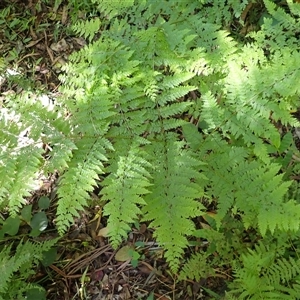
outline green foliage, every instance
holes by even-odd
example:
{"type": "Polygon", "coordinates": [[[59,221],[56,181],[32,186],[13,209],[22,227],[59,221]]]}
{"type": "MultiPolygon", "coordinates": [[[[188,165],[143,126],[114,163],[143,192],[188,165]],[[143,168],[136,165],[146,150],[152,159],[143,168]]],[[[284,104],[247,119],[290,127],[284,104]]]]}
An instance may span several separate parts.
{"type": "Polygon", "coordinates": [[[283,174],[277,175],[280,169],[280,165],[273,164],[263,164],[258,160],[253,161],[249,155],[249,150],[244,147],[229,147],[226,143],[216,140],[213,134],[202,144],[207,146],[202,150],[202,154],[208,151],[211,151],[207,161],[207,166],[205,173],[210,182],[210,186],[207,190],[207,194],[218,199],[218,214],[216,220],[219,228],[223,219],[230,210],[234,211],[242,218],[245,228],[254,227],[258,227],[261,234],[265,235],[268,229],[273,233],[276,227],[282,230],[292,229],[298,231],[299,205],[292,201],[283,204],[283,196],[287,193],[290,182],[283,182],[282,178],[283,174]]]}
{"type": "Polygon", "coordinates": [[[299,297],[300,287],[299,274],[300,276],[300,261],[291,257],[286,258],[278,256],[283,253],[273,244],[268,246],[261,243],[256,246],[254,250],[249,250],[247,254],[242,255],[241,260],[244,268],[238,268],[235,275],[236,279],[232,286],[230,294],[237,294],[239,295],[238,299],[296,299],[299,297]]]}
{"type": "Polygon", "coordinates": [[[191,153],[187,150],[182,149],[185,142],[177,142],[174,135],[169,134],[160,138],[163,140],[157,140],[155,144],[148,147],[148,153],[152,152],[154,169],[153,178],[153,186],[149,188],[150,193],[145,198],[147,204],[144,208],[144,220],[151,220],[150,226],[156,229],[154,235],[159,243],[164,246],[166,251],[165,256],[173,271],[177,270],[179,264],[179,260],[182,256],[184,250],[188,245],[188,241],[185,235],[192,235],[194,231],[194,225],[190,218],[200,216],[204,207],[197,199],[203,196],[204,194],[201,184],[205,179],[197,170],[202,166],[200,162],[193,158],[191,153]],[[159,161],[156,160],[159,156],[159,161]]]}
{"type": "Polygon", "coordinates": [[[75,146],[73,142],[63,134],[70,133],[71,129],[67,121],[62,118],[61,113],[59,113],[49,104],[43,104],[41,97],[30,92],[25,92],[17,96],[13,95],[6,98],[6,108],[1,109],[1,129],[0,144],[3,145],[0,150],[0,178],[1,183],[0,194],[0,205],[3,209],[7,205],[14,216],[25,202],[25,197],[30,196],[30,192],[36,188],[37,182],[36,178],[39,171],[43,166],[43,171],[53,171],[58,169],[62,170],[66,167],[75,146]],[[57,145],[50,155],[51,159],[44,163],[42,143],[48,143],[53,145],[57,145]]]}
{"type": "Polygon", "coordinates": [[[99,30],[101,23],[100,19],[99,18],[95,18],[88,21],[87,21],[86,25],[88,26],[84,27],[83,22],[80,22],[74,25],[73,28],[76,34],[82,35],[84,38],[89,40],[89,41],[93,40],[95,33],[99,30]]]}
{"type": "Polygon", "coordinates": [[[205,278],[210,277],[215,275],[215,272],[213,268],[208,268],[208,252],[201,251],[196,254],[183,266],[182,271],[179,277],[179,279],[183,279],[188,278],[192,279],[198,282],[203,278],[205,278]]]}
{"type": "Polygon", "coordinates": [[[0,299],[23,299],[26,293],[32,293],[36,289],[43,292],[43,288],[35,284],[27,283],[27,280],[36,273],[33,268],[43,259],[43,255],[57,242],[57,239],[53,239],[42,243],[34,243],[27,241],[25,242],[21,241],[18,245],[15,250],[12,250],[12,244],[3,248],[0,253],[0,269],[1,273],[0,286],[0,299]]]}
{"type": "Polygon", "coordinates": [[[122,238],[126,237],[131,228],[131,226],[138,218],[141,213],[139,206],[147,204],[142,197],[149,192],[148,187],[150,184],[148,179],[150,175],[146,168],[149,165],[146,160],[139,156],[139,152],[138,145],[132,145],[130,141],[121,141],[122,145],[117,145],[120,147],[119,158],[107,170],[111,174],[105,178],[102,184],[104,186],[101,192],[103,200],[108,200],[109,202],[105,207],[104,215],[109,216],[108,226],[112,244],[115,248],[121,243],[122,238]]]}
{"type": "Polygon", "coordinates": [[[73,222],[74,217],[89,204],[90,192],[99,187],[108,227],[108,235],[113,246],[117,247],[126,236],[134,222],[142,220],[149,222],[154,229],[154,236],[165,251],[165,256],[173,272],[179,272],[185,249],[190,245],[190,237],[196,237],[207,243],[207,249],[195,255],[183,266],[180,279],[189,277],[198,279],[216,274],[216,266],[235,265],[235,275],[228,297],[243,299],[271,299],[297,297],[299,265],[297,258],[283,257],[289,247],[285,234],[295,241],[300,228],[300,206],[288,174],[300,167],[292,160],[296,150],[291,133],[281,134],[299,123],[290,115],[299,105],[299,53],[298,49],[299,21],[299,6],[289,1],[286,11],[269,1],[264,1],[265,10],[268,14],[259,30],[248,35],[245,42],[228,31],[230,21],[239,19],[248,2],[225,1],[127,1],[117,2],[92,0],[97,10],[97,18],[78,22],[74,27],[75,31],[89,40],[90,44],[78,52],[72,54],[62,76],[62,97],[55,99],[54,104],[45,105],[39,96],[29,92],[7,97],[1,119],[0,204],[15,216],[32,190],[38,173],[57,171],[60,175],[58,190],[57,224],[59,233],[63,234],[73,222]],[[196,229],[201,216],[207,221],[206,228],[196,229]],[[40,144],[48,144],[52,150],[46,154],[40,144]],[[209,220],[208,209],[216,210],[209,220]]]}

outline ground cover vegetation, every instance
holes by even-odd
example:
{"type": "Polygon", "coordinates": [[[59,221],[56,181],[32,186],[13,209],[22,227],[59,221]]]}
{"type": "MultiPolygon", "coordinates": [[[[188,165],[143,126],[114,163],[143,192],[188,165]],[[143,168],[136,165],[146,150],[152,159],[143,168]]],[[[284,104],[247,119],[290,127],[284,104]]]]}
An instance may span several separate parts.
{"type": "Polygon", "coordinates": [[[298,299],[300,294],[300,273],[299,244],[300,226],[299,181],[299,128],[298,114],[300,90],[299,44],[300,26],[300,4],[291,0],[283,1],[130,0],[124,1],[83,0],[1,2],[0,19],[1,36],[6,43],[1,46],[0,191],[1,222],[0,228],[0,299],[162,299],[298,299]]]}

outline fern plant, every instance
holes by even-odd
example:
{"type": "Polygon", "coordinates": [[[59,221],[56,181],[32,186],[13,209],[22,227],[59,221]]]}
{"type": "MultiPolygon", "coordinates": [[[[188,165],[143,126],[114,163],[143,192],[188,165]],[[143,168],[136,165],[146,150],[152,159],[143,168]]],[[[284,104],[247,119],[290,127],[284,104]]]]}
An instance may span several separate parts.
{"type": "Polygon", "coordinates": [[[39,297],[46,299],[44,289],[40,286],[36,284],[28,283],[29,277],[35,274],[33,267],[36,267],[43,258],[44,253],[50,250],[53,245],[57,242],[57,239],[53,239],[42,243],[33,243],[29,241],[25,242],[21,241],[13,252],[12,248],[12,244],[3,248],[0,253],[0,269],[2,275],[0,281],[0,299],[23,299],[27,293],[33,290],[40,291],[39,297]]]}
{"type": "MultiPolygon", "coordinates": [[[[116,246],[127,233],[131,223],[144,213],[146,220],[153,220],[153,225],[157,226],[157,237],[167,250],[167,257],[175,271],[178,267],[179,258],[187,244],[186,236],[194,230],[190,218],[201,214],[202,204],[195,200],[203,196],[203,186],[196,170],[200,162],[188,156],[184,160],[184,143],[178,147],[178,134],[167,134],[186,122],[176,117],[189,109],[193,103],[189,101],[177,101],[197,87],[184,83],[195,76],[185,68],[183,59],[175,59],[175,55],[168,45],[166,32],[158,26],[145,30],[143,35],[138,33],[130,39],[140,40],[140,46],[156,49],[162,54],[157,63],[157,68],[161,66],[161,59],[169,60],[173,55],[174,61],[172,68],[166,75],[153,68],[154,53],[151,54],[151,64],[146,53],[130,51],[131,42],[118,34],[131,26],[114,18],[110,31],[98,41],[73,56],[74,63],[80,60],[80,64],[67,65],[66,72],[74,76],[62,78],[68,91],[72,90],[71,86],[75,85],[79,91],[85,89],[85,94],[76,93],[77,103],[72,114],[77,123],[76,130],[83,140],[87,138],[94,141],[106,135],[113,146],[97,160],[108,160],[110,166],[105,171],[111,174],[101,183],[104,187],[101,193],[108,203],[104,208],[104,214],[109,215],[108,225],[112,243],[116,246]],[[166,176],[171,185],[172,180],[182,188],[192,180],[197,180],[197,184],[184,188],[180,194],[176,196],[177,190],[173,191],[174,183],[165,192],[163,185],[157,185],[166,176]],[[167,218],[156,216],[157,206],[162,195],[165,195],[166,208],[170,209],[169,217],[175,221],[170,224],[167,218]],[[179,201],[186,201],[192,206],[183,211],[176,217],[179,201]],[[182,169],[184,176],[176,178],[179,174],[172,178],[173,163],[182,169]],[[82,85],[83,81],[81,75],[95,78],[87,88],[82,85]],[[157,36],[156,43],[150,46],[149,34],[157,36]],[[174,234],[171,239],[163,233],[171,229],[174,234]],[[155,161],[158,155],[165,158],[163,164],[155,161]],[[172,155],[182,157],[182,161],[173,161],[172,155]],[[85,67],[82,64],[82,57],[88,57],[85,67]],[[120,38],[111,40],[111,35],[115,33],[120,38]],[[79,103],[88,107],[78,110],[79,103]],[[157,192],[150,187],[155,184],[157,192]],[[108,68],[107,64],[111,64],[115,68],[108,68]],[[85,72],[77,72],[83,67],[85,72]],[[144,206],[143,210],[140,209],[140,204],[144,206]],[[99,96],[104,100],[99,102],[99,96]],[[131,145],[133,139],[136,145],[131,145]],[[90,123],[85,122],[90,118],[90,123]],[[180,242],[177,246],[176,241],[180,242]]],[[[68,199],[75,199],[67,195],[62,195],[61,191],[73,190],[64,185],[65,175],[63,175],[59,192],[62,205],[66,205],[68,199]]],[[[69,209],[71,203],[62,211],[58,208],[58,220],[62,219],[66,220],[65,211],[75,215],[73,208],[69,209]]],[[[85,172],[85,178],[79,177],[78,188],[80,180],[85,180],[90,172],[85,172]]],[[[77,194],[76,199],[84,203],[77,194]]],[[[99,153],[100,145],[95,150],[99,153]]],[[[89,187],[82,188],[87,191],[89,187]]],[[[94,185],[91,181],[90,188],[94,185]]],[[[78,160],[74,156],[74,162],[78,160]]]]}
{"type": "Polygon", "coordinates": [[[265,0],[264,5],[269,14],[259,31],[250,33],[246,43],[234,39],[226,29],[229,18],[239,18],[248,2],[216,1],[209,5],[207,1],[127,1],[116,3],[99,0],[92,0],[93,4],[98,7],[98,18],[77,23],[73,30],[90,40],[90,44],[78,52],[72,54],[61,78],[63,95],[51,105],[45,105],[31,92],[6,98],[1,121],[1,186],[0,199],[2,207],[8,206],[11,213],[16,214],[30,192],[35,178],[41,172],[57,171],[60,175],[58,186],[57,224],[60,235],[66,231],[80,211],[88,205],[91,191],[98,185],[104,205],[104,215],[108,217],[108,235],[113,246],[117,247],[126,236],[135,221],[146,220],[155,229],[154,236],[165,249],[165,256],[173,272],[177,273],[181,267],[182,257],[191,237],[197,237],[208,242],[207,253],[197,254],[183,266],[180,278],[210,276],[216,273],[215,266],[232,264],[236,267],[231,296],[241,298],[265,296],[277,298],[294,295],[293,288],[297,289],[298,263],[296,258],[276,257],[277,248],[284,254],[289,244],[281,237],[287,233],[294,239],[299,229],[300,202],[287,196],[292,184],[285,173],[296,150],[290,134],[282,135],[280,130],[299,125],[290,112],[297,108],[299,95],[297,62],[300,58],[296,48],[299,20],[299,5],[288,1],[290,13],[276,7],[273,2],[265,0]],[[213,219],[207,228],[197,229],[199,217],[207,218],[207,210],[214,208],[213,219]],[[254,260],[262,269],[272,266],[269,272],[254,271],[249,266],[254,260]],[[252,288],[261,276],[265,276],[261,289],[256,290],[252,288]],[[252,230],[255,236],[248,245],[243,239],[252,230]],[[200,265],[210,271],[206,275],[195,269],[200,265]],[[45,155],[41,144],[48,144],[51,151],[45,155]],[[266,246],[277,238],[279,248],[266,246]],[[100,26],[102,31],[99,40],[94,40],[100,26]],[[15,175],[7,181],[6,170],[15,175]]]}
{"type": "Polygon", "coordinates": [[[291,257],[287,258],[283,257],[282,249],[277,247],[273,244],[268,246],[261,243],[256,246],[254,250],[249,250],[249,252],[242,255],[242,259],[243,268],[238,268],[235,275],[236,279],[233,284],[230,293],[232,295],[237,294],[239,295],[238,299],[298,299],[300,286],[299,277],[299,259],[295,259],[291,257]]]}

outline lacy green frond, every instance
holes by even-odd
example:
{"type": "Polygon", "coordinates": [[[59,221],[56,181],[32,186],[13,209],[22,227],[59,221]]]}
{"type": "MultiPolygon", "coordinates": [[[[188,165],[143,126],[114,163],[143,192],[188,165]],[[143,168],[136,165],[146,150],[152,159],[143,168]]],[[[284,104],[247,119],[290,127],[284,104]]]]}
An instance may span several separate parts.
{"type": "Polygon", "coordinates": [[[133,6],[135,1],[133,0],[125,0],[121,2],[117,2],[101,0],[96,1],[94,0],[94,2],[99,4],[99,9],[104,13],[111,18],[119,14],[123,14],[133,6]]]}
{"type": "Polygon", "coordinates": [[[146,203],[143,198],[149,193],[148,189],[150,185],[149,179],[151,176],[147,169],[149,168],[149,164],[141,155],[142,153],[138,146],[139,145],[132,144],[130,140],[127,140],[116,143],[115,147],[120,150],[117,156],[113,158],[113,162],[107,170],[110,174],[109,176],[105,178],[101,184],[103,187],[101,191],[102,199],[108,201],[104,208],[104,215],[109,216],[107,225],[108,229],[108,235],[114,248],[116,247],[121,243],[122,239],[126,237],[131,228],[131,225],[138,219],[141,214],[141,207],[145,205],[146,203]]]}
{"type": "MultiPolygon", "coordinates": [[[[278,229],[281,231],[288,231],[297,232],[300,227],[300,223],[299,219],[300,215],[300,205],[296,203],[296,201],[290,200],[285,203],[278,203],[272,202],[272,206],[267,206],[263,205],[259,211],[258,216],[258,224],[261,234],[265,235],[268,228],[273,234],[276,229],[278,229]]],[[[287,192],[288,185],[286,184],[274,190],[274,195],[277,191],[280,194],[286,194],[287,192]]]]}
{"type": "Polygon", "coordinates": [[[191,91],[195,90],[196,88],[197,87],[189,86],[179,86],[169,90],[165,90],[162,94],[157,97],[157,101],[159,104],[160,105],[164,105],[168,103],[168,102],[172,102],[178,99],[179,99],[187,94],[191,91]]]}
{"type": "MultiPolygon", "coordinates": [[[[8,193],[9,205],[10,212],[14,215],[16,214],[25,202],[25,197],[30,196],[30,192],[36,188],[37,172],[39,169],[41,162],[41,156],[42,150],[37,148],[26,147],[21,150],[18,156],[16,163],[14,180],[8,193]]],[[[11,176],[8,173],[7,176],[11,176]]]]}
{"type": "Polygon", "coordinates": [[[275,4],[275,3],[268,0],[264,0],[264,3],[269,13],[278,21],[284,23],[292,23],[292,25],[295,21],[295,19],[291,16],[286,13],[283,9],[275,4]]]}
{"type": "Polygon", "coordinates": [[[59,201],[57,211],[57,223],[58,229],[61,235],[73,222],[73,217],[78,216],[78,212],[83,210],[87,203],[88,198],[90,197],[89,192],[92,192],[97,183],[99,176],[104,170],[103,162],[107,160],[106,153],[106,149],[111,147],[110,143],[105,138],[95,138],[87,137],[81,139],[76,145],[78,149],[74,151],[73,156],[69,164],[69,168],[61,177],[57,193],[59,197],[59,201]]]}
{"type": "Polygon", "coordinates": [[[218,128],[222,126],[224,121],[224,109],[223,109],[218,106],[217,99],[213,96],[211,92],[210,91],[202,95],[203,104],[202,113],[201,115],[207,124],[207,128],[205,129],[209,130],[218,128]]]}
{"type": "MultiPolygon", "coordinates": [[[[194,76],[194,74],[193,73],[186,72],[182,73],[175,74],[172,76],[166,76],[163,80],[161,84],[160,84],[162,88],[166,88],[170,89],[174,88],[178,86],[184,82],[189,80],[193,78],[194,76]]],[[[196,87],[193,88],[196,89],[196,87]]],[[[180,98],[179,96],[178,98],[180,98]]]]}
{"type": "Polygon", "coordinates": [[[298,205],[291,200],[284,203],[284,196],[288,191],[291,182],[283,182],[283,174],[278,174],[281,166],[271,163],[267,165],[262,165],[257,161],[249,161],[249,151],[242,147],[236,148],[228,145],[218,137],[214,138],[211,134],[211,139],[207,139],[201,146],[203,153],[210,151],[210,155],[203,161],[207,163],[205,174],[209,180],[207,192],[212,197],[218,199],[218,213],[216,219],[218,226],[227,213],[238,208],[238,214],[242,219],[246,228],[257,224],[262,235],[265,235],[268,229],[273,233],[276,228],[282,230],[298,230],[300,225],[299,218],[299,210],[298,205]],[[287,219],[285,217],[289,215],[287,219]]]}
{"type": "Polygon", "coordinates": [[[236,269],[235,281],[232,285],[231,295],[239,295],[237,299],[297,299],[300,291],[299,277],[300,269],[300,261],[291,257],[289,259],[281,258],[277,258],[275,246],[265,246],[261,243],[255,247],[255,250],[250,250],[242,256],[243,268],[236,269]]]}
{"type": "Polygon", "coordinates": [[[83,23],[83,21],[80,21],[72,26],[72,29],[78,34],[82,36],[90,41],[92,41],[95,35],[99,30],[100,28],[101,22],[99,18],[93,18],[95,19],[91,19],[83,23]]]}
{"type": "Polygon", "coordinates": [[[175,273],[178,268],[180,258],[188,244],[187,236],[193,234],[194,229],[194,225],[189,218],[201,215],[203,207],[199,200],[204,194],[202,186],[198,183],[192,182],[195,180],[204,180],[195,169],[202,163],[193,159],[188,151],[183,149],[184,144],[175,140],[173,135],[168,135],[160,142],[149,146],[153,153],[152,164],[154,165],[153,182],[153,186],[149,188],[151,193],[145,197],[146,205],[143,210],[144,212],[144,220],[151,220],[150,226],[156,229],[154,234],[158,242],[163,246],[166,251],[165,256],[171,268],[175,273]]]}
{"type": "MultiPolygon", "coordinates": [[[[42,156],[43,150],[40,144],[40,137],[36,138],[27,123],[26,117],[16,113],[16,110],[12,113],[8,110],[1,110],[0,132],[0,142],[1,146],[0,153],[0,174],[2,175],[0,179],[1,184],[0,191],[0,206],[3,208],[8,207],[9,211],[14,215],[18,212],[19,208],[25,203],[25,197],[30,196],[30,192],[36,188],[36,181],[42,161],[42,156]]],[[[36,124],[32,122],[31,124],[33,128],[36,124]]]]}
{"type": "Polygon", "coordinates": [[[23,299],[24,295],[22,294],[31,287],[33,286],[25,281],[31,276],[35,274],[35,271],[31,269],[37,266],[39,262],[43,258],[43,254],[50,249],[57,241],[57,239],[53,239],[42,243],[34,243],[27,241],[25,242],[21,241],[13,252],[12,248],[12,244],[6,246],[1,250],[0,255],[0,270],[1,274],[0,279],[0,299],[23,299]]]}
{"type": "Polygon", "coordinates": [[[185,280],[189,278],[198,282],[203,278],[207,278],[213,276],[214,276],[215,272],[211,265],[210,265],[207,252],[201,251],[191,257],[184,265],[182,270],[181,271],[179,276],[179,280],[185,280]]]}

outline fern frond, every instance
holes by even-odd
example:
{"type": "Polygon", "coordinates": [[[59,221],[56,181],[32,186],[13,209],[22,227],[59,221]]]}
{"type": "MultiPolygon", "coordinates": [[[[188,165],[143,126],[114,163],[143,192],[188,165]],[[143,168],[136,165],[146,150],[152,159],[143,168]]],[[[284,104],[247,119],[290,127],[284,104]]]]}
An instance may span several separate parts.
{"type": "Polygon", "coordinates": [[[21,299],[25,296],[22,293],[30,288],[32,285],[26,282],[26,281],[30,275],[35,274],[34,270],[32,268],[38,264],[39,260],[42,260],[44,252],[48,251],[57,241],[57,239],[53,239],[42,243],[33,243],[27,240],[24,244],[22,240],[18,245],[14,253],[12,251],[12,244],[5,247],[1,250],[0,255],[0,269],[1,273],[0,282],[0,300],[1,296],[5,299],[21,299]]]}
{"type": "Polygon", "coordinates": [[[148,188],[150,185],[149,181],[150,175],[146,168],[150,166],[148,162],[140,156],[141,152],[138,147],[129,140],[125,140],[116,143],[115,147],[121,150],[113,163],[107,170],[111,174],[102,181],[103,188],[101,189],[102,199],[108,201],[104,208],[104,215],[109,216],[107,225],[110,239],[113,247],[117,247],[121,242],[122,238],[126,237],[131,228],[130,225],[136,221],[141,213],[141,206],[144,206],[146,203],[143,198],[149,192],[148,188]]]}
{"type": "Polygon", "coordinates": [[[157,97],[157,101],[160,105],[164,105],[168,103],[168,102],[172,102],[184,96],[190,92],[196,89],[196,87],[190,86],[178,86],[168,90],[166,90],[157,97]]]}
{"type": "Polygon", "coordinates": [[[218,198],[218,212],[216,220],[219,227],[221,225],[221,221],[229,211],[233,211],[234,207],[238,207],[240,215],[246,228],[256,223],[262,235],[265,235],[268,228],[273,234],[275,229],[284,230],[298,230],[300,225],[299,218],[299,206],[291,200],[284,203],[284,196],[287,192],[291,183],[283,181],[283,174],[278,174],[281,165],[270,163],[267,165],[263,165],[257,161],[250,161],[249,156],[250,152],[243,147],[231,147],[216,134],[211,134],[200,147],[203,161],[207,163],[205,174],[210,182],[207,189],[209,195],[213,198],[218,198]],[[204,160],[206,151],[211,151],[209,156],[204,160]],[[289,214],[288,221],[285,217],[289,214]]]}
{"type": "Polygon", "coordinates": [[[262,242],[258,245],[256,245],[255,250],[250,250],[242,256],[243,268],[236,271],[236,278],[232,286],[238,285],[242,288],[233,288],[230,294],[240,294],[239,299],[260,299],[297,299],[299,295],[300,287],[298,279],[300,271],[300,262],[290,257],[289,259],[281,258],[277,258],[276,247],[272,246],[265,246],[262,242]]]}
{"type": "Polygon", "coordinates": [[[202,96],[203,104],[202,114],[201,115],[207,124],[207,128],[208,130],[213,129],[215,129],[221,126],[224,119],[224,111],[222,108],[218,107],[217,101],[210,91],[209,91],[202,96]]]}
{"type": "MultiPolygon", "coordinates": [[[[41,162],[41,156],[42,150],[37,148],[26,147],[21,150],[18,156],[15,171],[14,181],[9,192],[9,208],[12,215],[16,215],[19,210],[25,202],[25,197],[30,196],[30,191],[34,190],[36,186],[36,182],[37,172],[39,169],[41,162]]],[[[6,175],[11,176],[10,173],[6,175]]]]}
{"type": "Polygon", "coordinates": [[[57,193],[60,199],[58,204],[57,213],[57,223],[58,229],[61,235],[66,230],[73,221],[73,217],[78,215],[78,211],[82,211],[87,204],[87,200],[89,197],[89,192],[92,192],[97,183],[100,174],[103,173],[104,168],[102,162],[107,161],[106,153],[106,149],[111,148],[111,144],[105,138],[98,138],[84,137],[75,145],[79,148],[74,153],[72,159],[69,164],[69,169],[62,175],[57,193]]]}
{"type": "Polygon", "coordinates": [[[207,252],[202,251],[192,256],[184,265],[182,271],[181,271],[179,276],[179,280],[184,280],[188,278],[193,280],[198,281],[203,278],[207,278],[214,275],[215,273],[214,269],[211,266],[208,260],[208,256],[207,252]]]}
{"type": "Polygon", "coordinates": [[[280,7],[273,2],[272,2],[268,0],[264,0],[264,2],[265,6],[270,14],[271,15],[278,21],[285,23],[292,23],[292,25],[295,21],[295,19],[288,14],[280,7]]]}
{"type": "Polygon", "coordinates": [[[96,33],[97,32],[98,32],[100,28],[101,22],[99,18],[95,18],[87,21],[80,21],[73,25],[72,28],[76,33],[82,36],[90,41],[92,41],[96,33]]]}
{"type": "Polygon", "coordinates": [[[300,17],[300,7],[298,3],[296,2],[291,1],[293,0],[287,0],[287,3],[291,12],[292,12],[292,14],[298,17],[300,17]]]}
{"type": "MultiPolygon", "coordinates": [[[[166,76],[163,80],[161,84],[161,87],[164,89],[170,89],[174,88],[178,86],[184,82],[189,80],[193,78],[194,76],[194,74],[190,72],[186,72],[182,73],[175,74],[172,76],[166,76]]],[[[197,88],[195,87],[194,87],[195,89],[197,88]]]]}
{"type": "Polygon", "coordinates": [[[190,102],[183,102],[179,103],[174,103],[171,105],[166,105],[162,107],[159,111],[160,116],[166,119],[177,114],[180,114],[186,111],[187,111],[188,107],[192,105],[192,103],[190,102]]]}
{"type": "MultiPolygon", "coordinates": [[[[151,193],[145,197],[146,205],[143,210],[144,212],[144,220],[151,220],[150,226],[156,229],[154,234],[158,241],[166,250],[165,256],[171,268],[175,273],[179,265],[179,260],[185,248],[188,244],[186,236],[191,235],[194,230],[194,225],[189,218],[201,215],[204,208],[196,199],[202,198],[204,191],[200,184],[193,183],[193,179],[199,177],[199,173],[195,170],[199,163],[198,161],[193,159],[188,151],[183,149],[183,143],[177,142],[172,135],[167,135],[166,139],[153,146],[149,145],[152,149],[154,155],[152,159],[155,164],[155,171],[153,174],[153,186],[149,188],[151,193]]],[[[204,178],[199,178],[200,182],[204,178]]]]}
{"type": "Polygon", "coordinates": [[[100,0],[98,1],[100,10],[104,13],[110,18],[112,18],[117,15],[126,12],[130,7],[134,5],[134,0],[125,0],[121,2],[113,2],[104,0],[100,0]]]}
{"type": "MultiPolygon", "coordinates": [[[[1,110],[0,133],[1,146],[0,153],[0,174],[2,175],[0,179],[1,183],[0,192],[0,203],[1,207],[7,206],[12,214],[16,214],[25,201],[25,197],[30,195],[30,191],[34,189],[36,185],[36,178],[42,162],[42,154],[43,150],[35,140],[31,138],[31,132],[26,121],[26,117],[23,122],[23,117],[15,112],[11,113],[5,110],[1,110]]],[[[34,126],[34,122],[30,125],[34,126]]]]}

